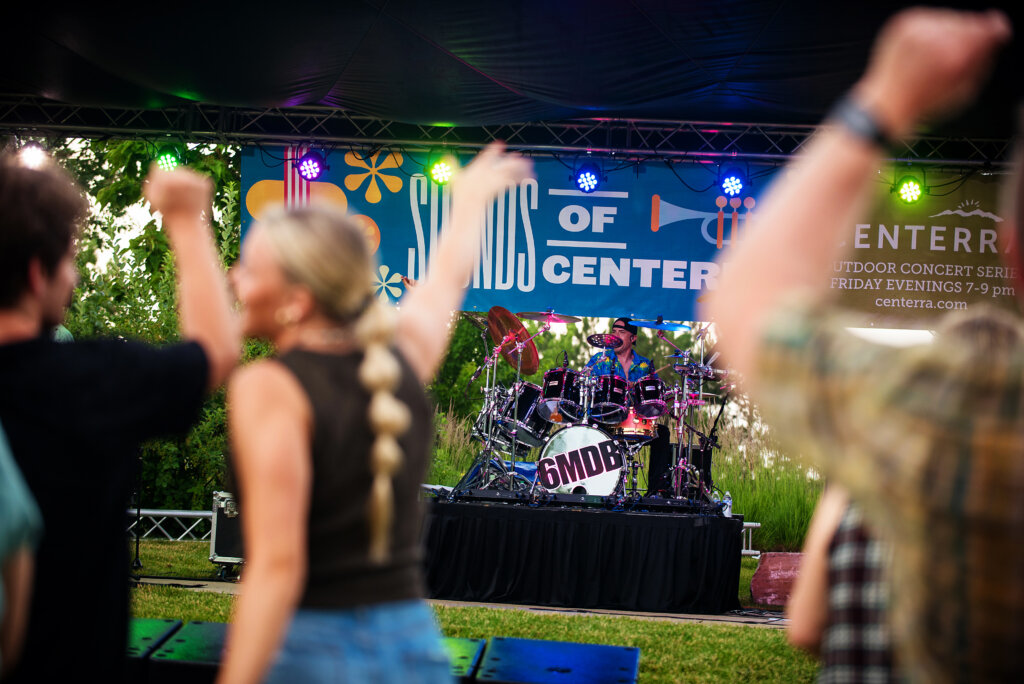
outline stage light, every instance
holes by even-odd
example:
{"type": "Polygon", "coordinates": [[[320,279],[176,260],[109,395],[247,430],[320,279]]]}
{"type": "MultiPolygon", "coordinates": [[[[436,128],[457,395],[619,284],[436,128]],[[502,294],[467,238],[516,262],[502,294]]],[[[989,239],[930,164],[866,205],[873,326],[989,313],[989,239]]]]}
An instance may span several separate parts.
{"type": "Polygon", "coordinates": [[[167,150],[158,155],[155,161],[159,169],[166,171],[172,171],[180,165],[180,160],[176,152],[172,150],[167,150]]]}
{"type": "Polygon", "coordinates": [[[720,188],[727,196],[732,197],[738,196],[745,186],[745,174],[740,170],[733,167],[722,170],[720,188]]]}
{"type": "Polygon", "coordinates": [[[919,201],[924,193],[924,189],[923,185],[919,179],[913,176],[903,176],[895,186],[894,190],[902,201],[907,204],[913,204],[919,201]]]}
{"type": "Polygon", "coordinates": [[[328,167],[324,158],[320,153],[310,150],[294,162],[300,176],[307,181],[316,181],[328,167]]]}
{"type": "Polygon", "coordinates": [[[20,149],[18,156],[19,162],[22,166],[33,169],[39,169],[48,162],[49,156],[43,147],[39,144],[34,142],[30,142],[20,149]]]}
{"type": "Polygon", "coordinates": [[[451,179],[454,173],[455,164],[453,160],[445,159],[441,159],[432,164],[429,171],[432,179],[437,185],[444,185],[451,179]]]}
{"type": "Polygon", "coordinates": [[[587,193],[593,192],[597,188],[601,181],[601,171],[599,166],[593,162],[585,162],[576,169],[576,183],[578,187],[582,192],[587,193]]]}

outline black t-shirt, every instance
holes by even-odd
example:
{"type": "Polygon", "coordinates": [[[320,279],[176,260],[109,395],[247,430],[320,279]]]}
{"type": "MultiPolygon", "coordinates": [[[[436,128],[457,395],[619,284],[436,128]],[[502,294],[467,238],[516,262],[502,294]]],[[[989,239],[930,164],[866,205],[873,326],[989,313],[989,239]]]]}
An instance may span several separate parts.
{"type": "Polygon", "coordinates": [[[24,654],[12,681],[72,681],[80,679],[116,680],[122,678],[128,614],[128,553],[125,538],[126,509],[133,482],[139,444],[147,439],[187,431],[203,401],[209,370],[205,353],[196,342],[160,348],[106,339],[62,345],[40,338],[0,346],[0,416],[17,462],[42,512],[44,529],[36,560],[32,605],[24,654]]]}

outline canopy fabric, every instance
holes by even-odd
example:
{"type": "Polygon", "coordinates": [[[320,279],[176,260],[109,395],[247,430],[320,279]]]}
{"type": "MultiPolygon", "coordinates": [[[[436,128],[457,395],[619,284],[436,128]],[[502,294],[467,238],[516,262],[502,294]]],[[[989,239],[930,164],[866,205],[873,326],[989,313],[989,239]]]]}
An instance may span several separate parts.
{"type": "MultiPolygon", "coordinates": [[[[34,12],[27,2],[10,11],[0,65],[0,94],[31,94],[73,104],[157,108],[193,101],[226,106],[260,108],[326,104],[377,118],[413,123],[473,126],[582,117],[815,124],[861,71],[878,28],[901,2],[811,2],[807,0],[524,0],[520,2],[376,0],[324,3],[285,3],[254,0],[244,5],[210,2],[136,7],[124,12],[85,5],[34,12]]],[[[1010,110],[1019,93],[1014,48],[1002,58],[994,82],[972,113],[952,124],[952,130],[967,135],[1007,136],[1012,131],[1010,110]]],[[[1002,1],[1012,14],[1021,14],[1014,2],[1002,1]]]]}

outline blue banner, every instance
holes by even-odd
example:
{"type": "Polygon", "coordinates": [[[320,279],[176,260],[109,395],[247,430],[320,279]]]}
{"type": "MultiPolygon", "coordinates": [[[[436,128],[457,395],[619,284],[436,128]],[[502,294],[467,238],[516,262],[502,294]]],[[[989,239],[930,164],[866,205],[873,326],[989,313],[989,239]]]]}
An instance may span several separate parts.
{"type": "MultiPolygon", "coordinates": [[[[485,311],[496,304],[513,311],[550,309],[571,315],[696,320],[698,300],[715,286],[719,271],[716,257],[741,231],[756,206],[756,196],[769,182],[772,170],[762,169],[753,188],[748,180],[736,198],[724,196],[717,181],[718,165],[643,163],[610,170],[596,191],[588,194],[576,190],[572,169],[556,158],[535,158],[535,177],[511,188],[493,204],[487,216],[481,253],[463,309],[485,311]]],[[[384,148],[372,154],[337,151],[326,157],[328,168],[316,182],[306,182],[297,175],[292,162],[306,150],[299,148],[245,149],[242,160],[243,231],[271,205],[297,206],[320,201],[334,204],[364,227],[380,262],[376,277],[377,295],[394,302],[406,291],[401,277],[422,279],[449,215],[450,192],[426,178],[427,157],[384,148]]]]}

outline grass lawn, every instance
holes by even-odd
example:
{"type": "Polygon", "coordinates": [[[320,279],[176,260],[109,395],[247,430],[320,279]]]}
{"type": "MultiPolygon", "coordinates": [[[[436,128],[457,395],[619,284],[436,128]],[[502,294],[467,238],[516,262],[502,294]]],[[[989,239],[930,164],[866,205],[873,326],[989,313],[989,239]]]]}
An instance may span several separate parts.
{"type": "MultiPolygon", "coordinates": [[[[782,630],[757,627],[689,623],[603,615],[546,615],[522,610],[438,605],[434,608],[445,636],[476,638],[503,636],[639,647],[641,651],[641,683],[786,681],[791,684],[813,681],[817,670],[815,660],[787,646],[782,630]]],[[[229,621],[234,596],[166,586],[145,585],[132,590],[132,614],[138,617],[171,618],[187,621],[229,621]]],[[[142,574],[209,579],[216,579],[218,567],[208,561],[209,543],[144,541],[141,546],[142,574]]],[[[752,608],[749,585],[758,561],[743,558],[739,596],[742,605],[752,608]]]]}
{"type": "MultiPolygon", "coordinates": [[[[814,681],[817,669],[816,661],[789,647],[781,630],[758,627],[687,623],[614,616],[588,615],[544,615],[522,610],[436,605],[435,610],[442,632],[447,636],[485,639],[494,636],[514,637],[638,647],[641,651],[640,681],[647,683],[698,682],[764,682],[785,681],[791,684],[814,681]]],[[[171,618],[187,621],[229,621],[234,596],[165,586],[142,586],[132,591],[132,614],[138,617],[171,618]]]]}

